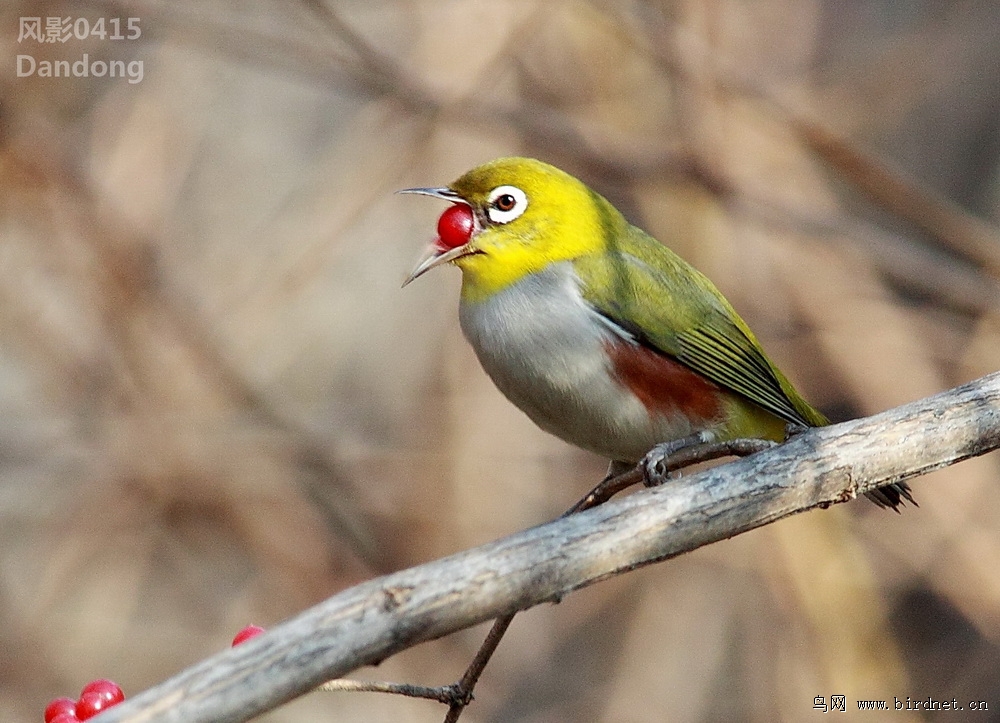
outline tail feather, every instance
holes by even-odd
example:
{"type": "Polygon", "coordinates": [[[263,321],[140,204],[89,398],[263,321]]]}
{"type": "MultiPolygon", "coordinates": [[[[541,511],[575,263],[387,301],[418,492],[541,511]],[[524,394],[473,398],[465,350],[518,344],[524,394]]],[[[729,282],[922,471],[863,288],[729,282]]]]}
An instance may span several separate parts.
{"type": "Polygon", "coordinates": [[[866,493],[866,497],[880,507],[885,508],[889,508],[898,513],[900,512],[900,507],[904,504],[904,500],[915,506],[919,506],[912,495],[909,485],[905,482],[898,482],[878,488],[872,491],[866,493]]]}

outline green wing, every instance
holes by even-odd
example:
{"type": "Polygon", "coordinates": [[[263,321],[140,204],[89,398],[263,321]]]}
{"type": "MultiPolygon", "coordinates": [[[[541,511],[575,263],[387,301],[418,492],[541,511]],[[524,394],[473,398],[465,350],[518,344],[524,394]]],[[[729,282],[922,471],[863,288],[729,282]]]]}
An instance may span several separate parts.
{"type": "Polygon", "coordinates": [[[638,341],[674,358],[723,387],[736,392],[789,423],[806,426],[820,426],[828,423],[827,419],[804,400],[787,379],[767,357],[753,333],[711,281],[667,248],[636,227],[625,225],[607,229],[608,251],[579,258],[572,262],[582,282],[583,296],[598,312],[634,336],[638,341]]]}

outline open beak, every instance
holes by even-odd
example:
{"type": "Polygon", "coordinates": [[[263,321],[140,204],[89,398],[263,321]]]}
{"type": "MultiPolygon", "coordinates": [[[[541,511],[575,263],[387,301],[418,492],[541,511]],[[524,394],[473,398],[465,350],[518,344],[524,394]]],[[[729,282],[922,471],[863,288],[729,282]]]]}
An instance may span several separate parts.
{"type": "MultiPolygon", "coordinates": [[[[468,244],[450,249],[443,249],[435,242],[430,245],[415,267],[401,285],[405,286],[434,267],[448,263],[466,255],[477,252],[468,244]]],[[[458,194],[448,188],[412,188],[396,191],[402,194],[415,194],[429,196],[455,203],[467,203],[458,194]]]]}
{"type": "Polygon", "coordinates": [[[416,266],[402,284],[404,287],[417,278],[431,269],[440,265],[446,264],[459,258],[477,252],[470,248],[468,244],[458,247],[443,251],[435,244],[431,245],[421,258],[416,266]]]}

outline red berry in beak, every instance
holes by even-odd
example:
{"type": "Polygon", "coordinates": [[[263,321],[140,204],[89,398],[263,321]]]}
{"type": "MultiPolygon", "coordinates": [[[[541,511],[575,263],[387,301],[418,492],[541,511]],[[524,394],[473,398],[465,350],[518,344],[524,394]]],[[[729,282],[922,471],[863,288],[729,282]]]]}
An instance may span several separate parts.
{"type": "Polygon", "coordinates": [[[439,247],[446,249],[456,248],[465,245],[471,237],[474,227],[473,215],[470,207],[462,202],[453,205],[444,211],[439,219],[437,227],[439,238],[439,247]]]}

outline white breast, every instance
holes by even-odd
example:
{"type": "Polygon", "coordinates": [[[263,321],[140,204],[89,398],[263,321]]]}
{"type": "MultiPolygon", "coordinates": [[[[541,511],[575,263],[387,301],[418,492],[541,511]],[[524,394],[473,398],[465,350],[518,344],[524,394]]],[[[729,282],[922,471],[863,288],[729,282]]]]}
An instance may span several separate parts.
{"type": "Polygon", "coordinates": [[[504,395],[544,429],[573,444],[615,460],[635,462],[654,445],[692,432],[681,415],[651,418],[643,404],[613,377],[602,345],[610,340],[629,343],[619,330],[592,309],[581,296],[578,281],[570,263],[555,264],[540,273],[530,275],[482,302],[460,304],[460,319],[463,332],[475,350],[484,369],[504,395]]]}

